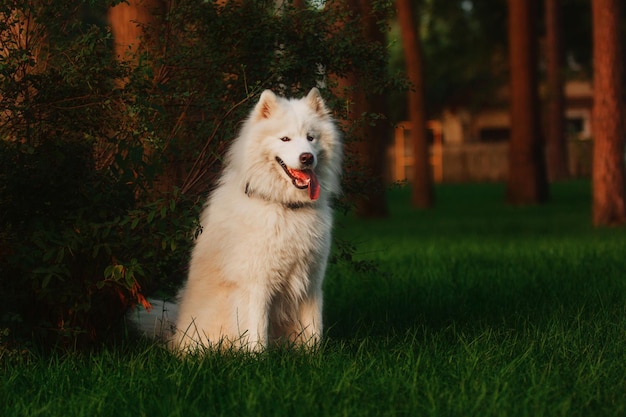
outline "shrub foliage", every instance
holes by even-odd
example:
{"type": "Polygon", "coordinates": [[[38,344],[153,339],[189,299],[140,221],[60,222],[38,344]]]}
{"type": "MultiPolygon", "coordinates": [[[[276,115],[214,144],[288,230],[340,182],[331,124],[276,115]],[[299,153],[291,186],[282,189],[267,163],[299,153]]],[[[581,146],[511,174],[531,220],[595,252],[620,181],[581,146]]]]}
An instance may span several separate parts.
{"type": "Polygon", "coordinates": [[[170,292],[183,280],[188,249],[196,233],[199,204],[220,169],[221,156],[259,91],[269,87],[283,94],[302,94],[314,85],[321,86],[330,103],[339,108],[343,103],[334,96],[333,76],[355,71],[367,75],[368,88],[383,88],[386,81],[370,63],[378,63],[382,46],[362,41],[359,17],[332,7],[296,9],[287,4],[277,8],[274,1],[207,2],[202,0],[170,1],[156,18],[156,24],[143,28],[143,47],[127,60],[117,59],[112,52],[113,41],[104,16],[111,1],[86,0],[13,0],[0,3],[0,153],[0,327],[19,337],[40,337],[65,344],[90,343],[106,337],[128,308],[145,301],[143,293],[156,290],[170,292]]]}

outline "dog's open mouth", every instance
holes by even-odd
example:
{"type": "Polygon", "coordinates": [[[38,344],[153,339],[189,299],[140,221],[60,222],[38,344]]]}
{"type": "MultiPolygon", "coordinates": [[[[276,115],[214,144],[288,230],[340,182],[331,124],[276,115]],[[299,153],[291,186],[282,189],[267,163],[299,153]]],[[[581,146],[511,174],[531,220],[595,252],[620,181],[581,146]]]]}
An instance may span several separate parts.
{"type": "Polygon", "coordinates": [[[317,200],[320,193],[320,187],[318,179],[314,171],[310,169],[299,170],[290,168],[277,156],[276,160],[291,179],[294,186],[300,189],[308,189],[309,196],[311,200],[317,200]]]}

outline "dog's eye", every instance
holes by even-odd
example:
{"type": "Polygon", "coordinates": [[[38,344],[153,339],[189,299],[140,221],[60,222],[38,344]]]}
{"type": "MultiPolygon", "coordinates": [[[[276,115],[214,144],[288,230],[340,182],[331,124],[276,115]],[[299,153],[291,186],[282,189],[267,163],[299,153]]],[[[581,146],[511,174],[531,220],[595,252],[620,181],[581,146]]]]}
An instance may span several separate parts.
{"type": "Polygon", "coordinates": [[[314,140],[315,138],[311,135],[309,134],[308,133],[306,137],[309,142],[315,141],[314,140]]]}
{"type": "Polygon", "coordinates": [[[286,137],[281,137],[280,140],[284,142],[288,142],[292,139],[291,138],[284,136],[286,137]]]}

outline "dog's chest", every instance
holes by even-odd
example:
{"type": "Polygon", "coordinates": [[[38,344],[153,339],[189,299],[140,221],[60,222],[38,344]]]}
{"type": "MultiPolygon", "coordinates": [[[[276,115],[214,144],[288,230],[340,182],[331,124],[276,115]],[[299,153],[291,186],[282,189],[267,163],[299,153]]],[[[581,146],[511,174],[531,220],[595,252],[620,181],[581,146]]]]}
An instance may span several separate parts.
{"type": "Polygon", "coordinates": [[[266,217],[267,221],[264,225],[267,229],[267,236],[277,254],[281,254],[284,257],[291,258],[295,256],[305,256],[314,254],[325,242],[329,238],[330,230],[330,221],[327,221],[321,213],[314,211],[305,212],[302,210],[286,210],[284,213],[266,217]]]}
{"type": "Polygon", "coordinates": [[[307,276],[321,264],[326,262],[326,258],[330,244],[331,219],[329,214],[323,211],[285,210],[281,212],[273,212],[267,213],[251,222],[250,227],[254,232],[250,234],[250,241],[246,244],[249,255],[248,259],[253,269],[264,270],[271,276],[278,280],[287,280],[294,276],[307,276]]]}

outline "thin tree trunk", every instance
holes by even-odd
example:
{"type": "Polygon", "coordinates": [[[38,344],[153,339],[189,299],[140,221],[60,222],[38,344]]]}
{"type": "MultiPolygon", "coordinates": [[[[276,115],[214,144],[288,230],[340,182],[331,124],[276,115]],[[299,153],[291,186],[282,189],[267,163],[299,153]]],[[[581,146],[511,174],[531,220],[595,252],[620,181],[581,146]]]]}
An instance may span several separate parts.
{"type": "Polygon", "coordinates": [[[434,196],[432,174],[429,159],[429,150],[426,132],[426,123],[424,97],[424,82],[421,43],[419,37],[418,26],[414,17],[410,0],[396,0],[396,5],[398,12],[398,20],[400,25],[407,75],[412,85],[407,94],[407,100],[413,145],[414,161],[414,175],[412,179],[412,206],[420,208],[428,208],[434,206],[434,196]]]}
{"type": "Polygon", "coordinates": [[[564,107],[565,101],[563,87],[564,82],[563,71],[563,56],[561,0],[545,0],[546,42],[547,80],[547,116],[546,157],[548,177],[550,181],[565,179],[569,176],[567,150],[567,142],[565,132],[565,126],[564,107]]]}
{"type": "Polygon", "coordinates": [[[509,153],[509,175],[507,183],[507,201],[512,204],[520,205],[546,202],[548,193],[543,144],[540,127],[538,94],[537,89],[537,64],[535,34],[533,25],[535,0],[509,0],[509,43],[511,99],[511,135],[509,153]]]}
{"type": "Polygon", "coordinates": [[[594,101],[593,118],[594,141],[592,183],[593,190],[592,219],[594,225],[599,226],[621,224],[626,223],[624,163],[624,129],[622,94],[623,84],[622,73],[623,67],[621,49],[620,6],[621,0],[592,0],[593,28],[594,101]]]}

